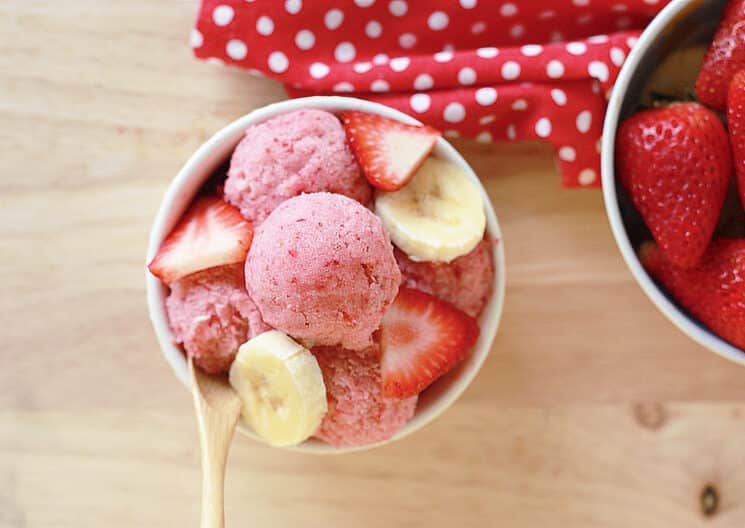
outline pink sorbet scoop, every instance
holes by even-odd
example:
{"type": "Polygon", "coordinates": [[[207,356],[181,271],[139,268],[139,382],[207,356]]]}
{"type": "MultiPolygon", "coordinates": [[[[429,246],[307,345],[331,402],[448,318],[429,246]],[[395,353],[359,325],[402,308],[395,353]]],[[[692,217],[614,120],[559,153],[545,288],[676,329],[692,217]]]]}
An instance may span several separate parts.
{"type": "Polygon", "coordinates": [[[246,284],[250,295],[269,325],[311,345],[339,345],[356,351],[372,345],[371,335],[379,326],[383,315],[397,294],[401,278],[390,240],[379,218],[359,203],[344,196],[328,193],[315,193],[297,196],[286,201],[276,208],[257,229],[246,263],[246,284]]]}

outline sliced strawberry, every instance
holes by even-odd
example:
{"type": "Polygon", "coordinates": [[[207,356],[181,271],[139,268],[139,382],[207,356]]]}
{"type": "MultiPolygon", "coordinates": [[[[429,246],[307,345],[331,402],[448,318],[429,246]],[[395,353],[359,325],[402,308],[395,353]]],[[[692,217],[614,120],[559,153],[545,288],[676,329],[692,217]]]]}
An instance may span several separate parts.
{"type": "Polygon", "coordinates": [[[418,290],[402,287],[392,305],[384,316],[380,326],[381,370],[384,396],[395,398],[407,398],[419,393],[465,358],[479,336],[479,328],[475,320],[448,303],[418,290]]]}
{"type": "Polygon", "coordinates": [[[427,126],[411,126],[376,114],[354,111],[349,111],[341,114],[348,141],[367,179],[373,186],[386,191],[395,191],[406,185],[432,150],[437,139],[443,134],[439,131],[427,126]]]}
{"type": "Polygon", "coordinates": [[[253,237],[253,229],[251,223],[242,217],[238,209],[215,197],[204,197],[196,200],[183,216],[175,227],[162,243],[156,256],[148,266],[148,270],[167,284],[197,271],[221,265],[244,262],[253,237]]]}

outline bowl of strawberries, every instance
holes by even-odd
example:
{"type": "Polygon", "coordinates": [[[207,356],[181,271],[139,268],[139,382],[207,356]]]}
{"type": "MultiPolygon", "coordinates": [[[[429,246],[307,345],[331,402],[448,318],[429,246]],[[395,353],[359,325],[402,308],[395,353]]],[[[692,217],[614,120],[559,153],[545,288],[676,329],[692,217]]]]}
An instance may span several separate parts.
{"type": "Polygon", "coordinates": [[[604,125],[602,152],[602,178],[605,203],[612,231],[622,254],[639,285],[658,308],[687,335],[705,347],[730,360],[745,365],[745,129],[745,0],[672,0],[639,38],[621,71],[611,97],[604,125]]]}

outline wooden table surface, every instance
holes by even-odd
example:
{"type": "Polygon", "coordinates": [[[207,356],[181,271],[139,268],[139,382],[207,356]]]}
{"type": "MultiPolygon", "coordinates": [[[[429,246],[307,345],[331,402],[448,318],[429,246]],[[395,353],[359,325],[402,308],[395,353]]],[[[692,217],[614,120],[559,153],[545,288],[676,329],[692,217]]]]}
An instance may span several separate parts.
{"type": "MultiPolygon", "coordinates": [[[[161,356],[146,314],[143,265],[149,227],[166,185],[193,150],[215,130],[252,109],[285,97],[278,83],[193,60],[186,45],[196,1],[0,0],[0,318],[0,526],[9,528],[64,527],[198,526],[200,476],[197,440],[190,399],[161,356]]],[[[272,527],[385,526],[625,527],[743,527],[745,521],[745,372],[688,340],[658,313],[633,282],[614,245],[598,191],[561,189],[549,149],[542,145],[485,146],[465,141],[456,144],[481,176],[494,203],[504,231],[508,266],[506,310],[493,351],[477,379],[457,404],[429,428],[393,445],[372,452],[338,457],[319,457],[276,451],[238,437],[231,452],[227,486],[227,515],[230,526],[272,527]],[[720,499],[715,513],[705,519],[700,496],[706,487],[720,499]]]]}

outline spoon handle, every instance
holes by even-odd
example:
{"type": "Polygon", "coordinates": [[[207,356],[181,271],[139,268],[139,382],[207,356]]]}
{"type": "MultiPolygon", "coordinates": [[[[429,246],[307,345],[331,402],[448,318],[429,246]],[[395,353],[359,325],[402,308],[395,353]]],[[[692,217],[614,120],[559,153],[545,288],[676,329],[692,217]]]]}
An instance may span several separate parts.
{"type": "Polygon", "coordinates": [[[198,425],[199,438],[201,449],[201,464],[203,477],[202,486],[202,499],[201,528],[224,528],[224,486],[226,461],[232,438],[239,416],[239,412],[226,412],[214,409],[206,402],[200,390],[198,381],[200,374],[195,372],[190,360],[190,367],[193,386],[192,390],[198,425]]]}

